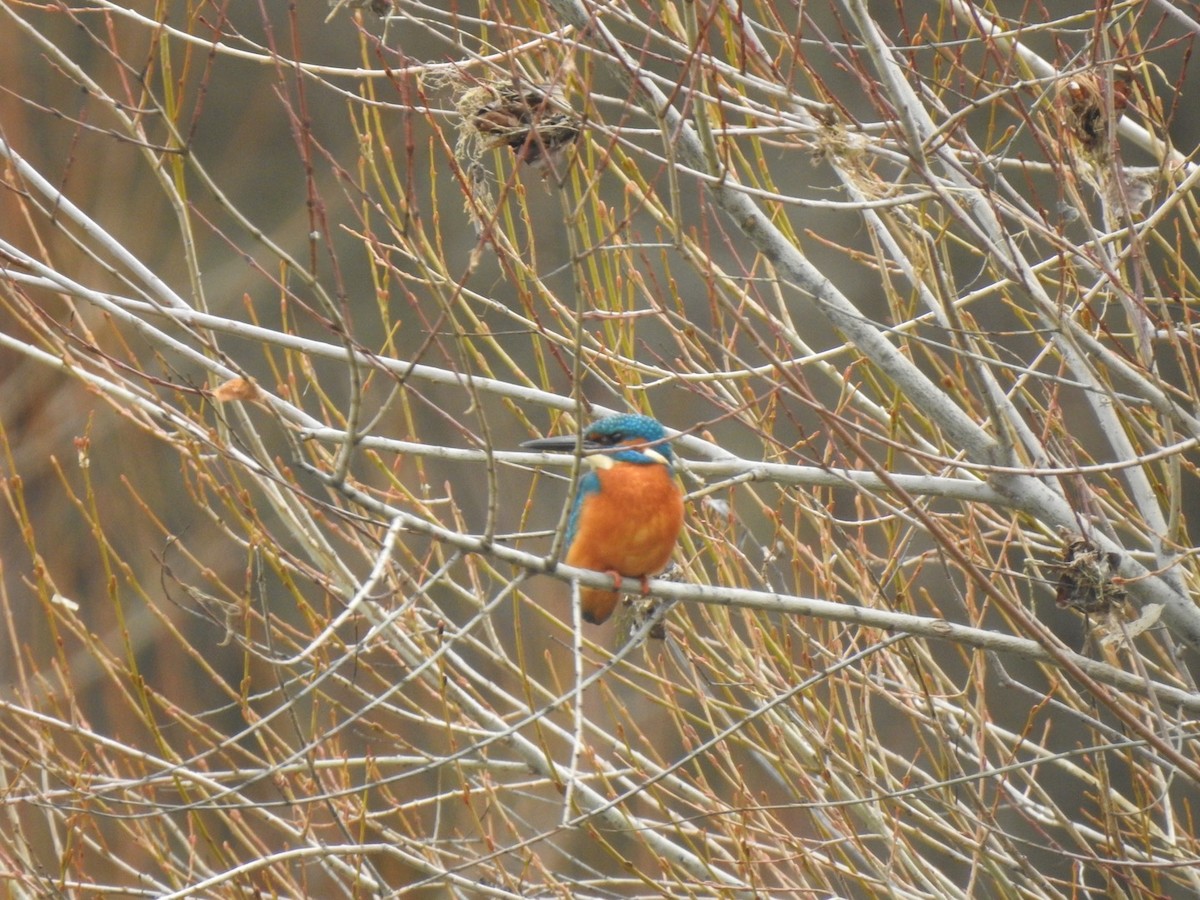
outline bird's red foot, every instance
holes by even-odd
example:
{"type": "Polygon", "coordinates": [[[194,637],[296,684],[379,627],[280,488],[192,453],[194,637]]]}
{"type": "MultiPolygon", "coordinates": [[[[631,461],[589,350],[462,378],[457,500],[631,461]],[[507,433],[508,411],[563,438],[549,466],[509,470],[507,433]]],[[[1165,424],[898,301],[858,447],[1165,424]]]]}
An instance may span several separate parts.
{"type": "MultiPolygon", "coordinates": [[[[613,590],[620,591],[622,582],[624,577],[621,573],[615,570],[610,569],[605,571],[613,580],[613,590]]],[[[641,588],[640,594],[644,597],[649,595],[649,577],[645,575],[640,576],[641,588]]]]}

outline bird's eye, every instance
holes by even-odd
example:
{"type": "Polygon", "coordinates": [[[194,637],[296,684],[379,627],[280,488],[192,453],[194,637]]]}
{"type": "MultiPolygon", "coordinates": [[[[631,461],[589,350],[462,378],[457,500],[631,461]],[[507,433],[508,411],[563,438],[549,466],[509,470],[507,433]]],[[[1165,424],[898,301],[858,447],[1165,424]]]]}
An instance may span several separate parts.
{"type": "Polygon", "coordinates": [[[625,438],[624,434],[620,432],[614,433],[598,433],[588,436],[589,440],[595,443],[604,445],[613,446],[624,442],[625,438]]]}

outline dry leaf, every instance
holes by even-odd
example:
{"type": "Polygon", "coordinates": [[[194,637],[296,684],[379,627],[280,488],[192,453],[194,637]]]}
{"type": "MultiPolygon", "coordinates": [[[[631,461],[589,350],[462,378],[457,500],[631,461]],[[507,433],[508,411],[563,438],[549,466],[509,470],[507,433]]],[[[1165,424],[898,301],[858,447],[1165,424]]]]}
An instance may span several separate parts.
{"type": "Polygon", "coordinates": [[[215,388],[212,392],[212,398],[218,402],[241,401],[251,401],[259,399],[260,395],[256,382],[252,379],[238,377],[229,380],[215,388]]]}

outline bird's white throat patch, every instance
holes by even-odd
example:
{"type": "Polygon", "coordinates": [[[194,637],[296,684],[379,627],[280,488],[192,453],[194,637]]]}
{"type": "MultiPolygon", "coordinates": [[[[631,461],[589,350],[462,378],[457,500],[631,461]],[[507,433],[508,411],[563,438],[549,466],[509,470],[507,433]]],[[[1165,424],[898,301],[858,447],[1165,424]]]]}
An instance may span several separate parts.
{"type": "MultiPolygon", "coordinates": [[[[613,468],[617,463],[610,454],[598,453],[584,457],[584,461],[595,470],[605,470],[613,468]]],[[[668,460],[661,454],[652,449],[646,448],[638,448],[639,452],[650,458],[654,462],[669,466],[668,460]]]]}

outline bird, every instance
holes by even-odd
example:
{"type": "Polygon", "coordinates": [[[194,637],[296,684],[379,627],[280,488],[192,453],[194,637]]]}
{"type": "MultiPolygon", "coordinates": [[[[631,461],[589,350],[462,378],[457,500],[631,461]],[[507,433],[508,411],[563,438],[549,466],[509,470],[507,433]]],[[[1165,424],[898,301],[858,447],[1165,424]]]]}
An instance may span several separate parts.
{"type": "Polygon", "coordinates": [[[541,438],[521,443],[522,449],[574,451],[578,441],[590,470],[581,476],[565,534],[566,565],[608,573],[613,579],[613,589],[580,587],[581,617],[590,624],[602,624],[615,611],[621,577],[641,578],[643,594],[648,593],[648,577],[662,571],[669,562],[684,523],[684,495],[673,474],[674,458],[664,427],[656,420],[645,415],[625,414],[600,418],[585,430],[580,441],[576,436],[541,438]]]}

